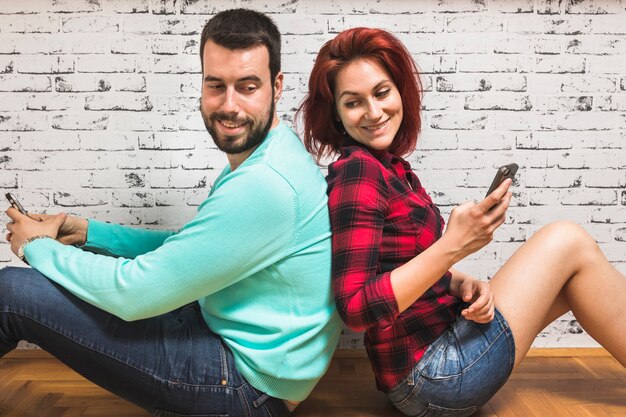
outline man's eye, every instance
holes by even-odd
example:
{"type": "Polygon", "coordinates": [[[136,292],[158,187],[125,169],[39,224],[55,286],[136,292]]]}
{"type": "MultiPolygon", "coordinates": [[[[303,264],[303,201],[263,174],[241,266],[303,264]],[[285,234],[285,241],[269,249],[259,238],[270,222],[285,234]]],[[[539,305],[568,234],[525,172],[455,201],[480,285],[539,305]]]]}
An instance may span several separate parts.
{"type": "Polygon", "coordinates": [[[221,84],[209,84],[208,87],[209,89],[214,90],[219,90],[223,88],[223,85],[221,84]]]}
{"type": "Polygon", "coordinates": [[[243,91],[248,92],[248,93],[256,91],[259,88],[255,85],[248,85],[243,87],[243,91]]]}

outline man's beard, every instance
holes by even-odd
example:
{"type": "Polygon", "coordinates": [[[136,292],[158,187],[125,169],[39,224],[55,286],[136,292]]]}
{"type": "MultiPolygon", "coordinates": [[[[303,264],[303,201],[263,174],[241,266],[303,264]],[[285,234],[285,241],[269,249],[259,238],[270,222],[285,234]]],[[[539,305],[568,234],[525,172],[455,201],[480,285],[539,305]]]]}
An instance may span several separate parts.
{"type": "MultiPolygon", "coordinates": [[[[272,125],[275,109],[275,104],[272,98],[267,120],[264,124],[259,124],[255,126],[252,118],[238,119],[235,115],[219,112],[215,112],[209,115],[205,114],[205,112],[201,110],[202,117],[207,130],[211,136],[218,149],[228,154],[238,154],[252,149],[261,143],[270,131],[272,125]],[[242,141],[233,140],[232,136],[221,135],[212,125],[219,122],[219,120],[230,122],[236,124],[245,123],[252,127],[249,133],[242,141]]],[[[272,87],[272,97],[274,96],[274,90],[272,87]]]]}

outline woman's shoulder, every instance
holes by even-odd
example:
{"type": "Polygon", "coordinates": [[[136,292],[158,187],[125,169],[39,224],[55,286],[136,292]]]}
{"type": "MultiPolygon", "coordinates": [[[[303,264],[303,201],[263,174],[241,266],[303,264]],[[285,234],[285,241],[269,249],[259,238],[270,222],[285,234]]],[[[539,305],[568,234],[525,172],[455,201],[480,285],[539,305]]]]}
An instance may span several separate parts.
{"type": "Polygon", "coordinates": [[[329,165],[329,172],[333,171],[337,172],[345,170],[362,169],[372,170],[380,172],[384,169],[383,164],[370,151],[363,147],[355,145],[348,146],[341,147],[341,153],[338,159],[329,165]]]}

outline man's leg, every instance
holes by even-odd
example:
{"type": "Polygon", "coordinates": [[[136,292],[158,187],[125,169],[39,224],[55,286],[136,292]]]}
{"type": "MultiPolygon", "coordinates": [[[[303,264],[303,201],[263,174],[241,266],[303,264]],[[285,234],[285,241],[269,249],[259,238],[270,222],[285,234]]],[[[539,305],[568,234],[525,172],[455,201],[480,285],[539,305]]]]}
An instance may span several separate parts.
{"type": "Polygon", "coordinates": [[[38,345],[93,382],[153,413],[158,409],[176,413],[200,415],[212,414],[255,415],[242,409],[248,401],[256,401],[257,392],[244,381],[235,369],[231,353],[223,346],[221,339],[209,330],[202,318],[197,302],[158,317],[132,322],[126,322],[77,298],[33,269],[23,268],[6,268],[0,271],[0,357],[16,347],[19,340],[27,340],[38,345]]]}

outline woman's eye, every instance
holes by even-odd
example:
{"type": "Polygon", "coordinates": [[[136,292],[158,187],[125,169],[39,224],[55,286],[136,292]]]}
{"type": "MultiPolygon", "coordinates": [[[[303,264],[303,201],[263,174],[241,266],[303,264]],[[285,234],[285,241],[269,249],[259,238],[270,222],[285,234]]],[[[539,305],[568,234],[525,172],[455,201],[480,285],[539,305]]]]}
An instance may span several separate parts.
{"type": "Polygon", "coordinates": [[[388,89],[380,91],[375,95],[380,98],[385,97],[389,94],[390,90],[391,89],[388,89]]]}
{"type": "Polygon", "coordinates": [[[357,106],[358,105],[358,101],[349,101],[351,102],[347,102],[343,105],[348,108],[353,108],[357,106]]]}

